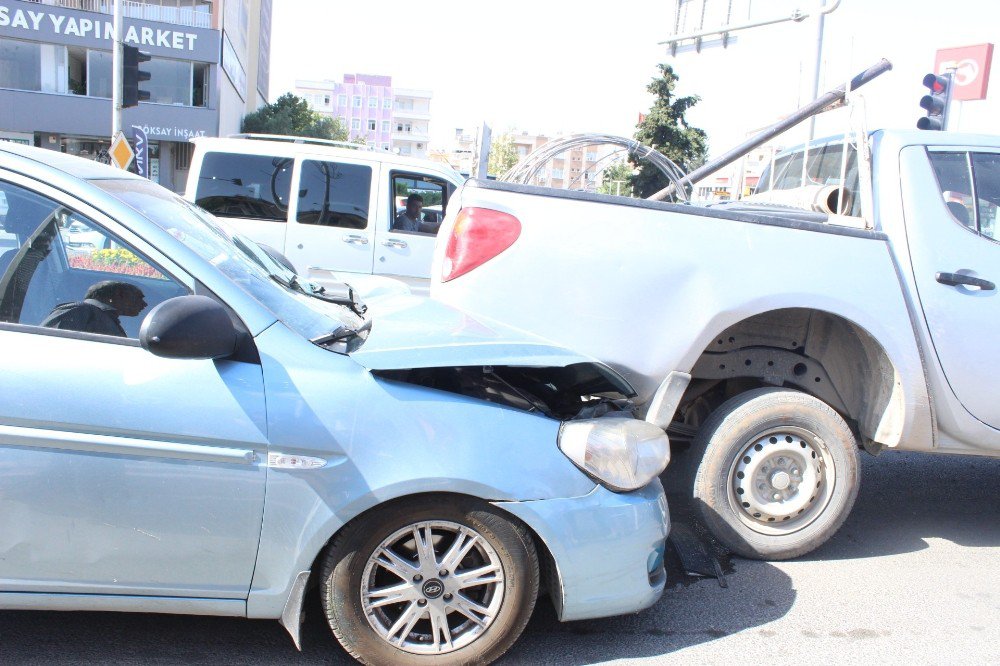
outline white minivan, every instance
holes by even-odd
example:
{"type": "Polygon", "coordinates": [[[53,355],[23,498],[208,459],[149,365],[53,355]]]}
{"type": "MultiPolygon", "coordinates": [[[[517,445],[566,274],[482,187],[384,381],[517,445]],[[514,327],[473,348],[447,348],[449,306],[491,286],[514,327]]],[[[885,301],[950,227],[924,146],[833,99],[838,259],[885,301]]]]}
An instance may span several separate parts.
{"type": "Polygon", "coordinates": [[[239,135],[226,138],[202,137],[194,139],[195,149],[184,197],[218,217],[227,219],[237,231],[284,254],[300,275],[320,284],[341,281],[353,274],[372,274],[395,278],[408,284],[414,293],[427,294],[436,230],[444,216],[450,196],[465,178],[446,165],[345,143],[305,138],[262,135],[239,135]],[[399,228],[410,195],[422,201],[418,232],[399,228]]]}

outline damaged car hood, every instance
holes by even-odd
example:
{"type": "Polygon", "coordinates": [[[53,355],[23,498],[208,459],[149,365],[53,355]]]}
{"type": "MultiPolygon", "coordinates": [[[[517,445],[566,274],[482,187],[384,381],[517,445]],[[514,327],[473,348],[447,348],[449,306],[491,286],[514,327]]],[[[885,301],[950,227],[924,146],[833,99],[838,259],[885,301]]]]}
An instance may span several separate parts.
{"type": "Polygon", "coordinates": [[[490,366],[550,368],[586,367],[589,374],[599,375],[614,390],[628,397],[635,395],[634,389],[620,374],[599,361],[556,345],[526,332],[480,317],[474,317],[460,310],[429,298],[401,295],[379,303],[370,332],[364,344],[349,355],[359,364],[371,371],[382,371],[421,368],[490,366]]]}

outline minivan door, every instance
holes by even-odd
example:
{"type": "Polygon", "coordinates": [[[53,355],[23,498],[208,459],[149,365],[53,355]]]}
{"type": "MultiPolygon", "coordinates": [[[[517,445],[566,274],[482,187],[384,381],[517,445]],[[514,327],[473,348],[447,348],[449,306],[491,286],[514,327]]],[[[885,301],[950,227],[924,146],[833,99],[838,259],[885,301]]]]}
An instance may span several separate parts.
{"type": "Polygon", "coordinates": [[[929,149],[914,146],[904,148],[901,154],[904,211],[915,280],[923,313],[935,352],[952,391],[964,407],[977,419],[995,428],[1000,428],[1000,404],[993,390],[1000,372],[1000,346],[997,342],[996,330],[1000,317],[1000,230],[997,217],[1000,212],[1000,154],[980,148],[929,149]]]}
{"type": "Polygon", "coordinates": [[[375,200],[374,179],[379,177],[379,165],[358,160],[354,161],[344,158],[326,159],[318,158],[299,158],[293,181],[293,191],[298,193],[293,204],[285,246],[285,254],[300,274],[318,282],[337,280],[336,274],[350,273],[371,274],[373,259],[374,225],[369,214],[374,208],[375,200]]]}

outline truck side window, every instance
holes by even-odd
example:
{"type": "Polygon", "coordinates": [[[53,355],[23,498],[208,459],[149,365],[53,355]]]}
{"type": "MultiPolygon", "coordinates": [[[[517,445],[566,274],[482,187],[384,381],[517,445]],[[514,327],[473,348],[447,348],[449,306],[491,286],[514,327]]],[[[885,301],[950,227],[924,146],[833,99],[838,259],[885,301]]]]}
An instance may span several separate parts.
{"type": "Polygon", "coordinates": [[[243,218],[282,222],[286,221],[289,199],[292,159],[262,155],[210,152],[205,154],[199,176],[196,198],[196,204],[216,216],[243,218]]]}
{"type": "Polygon", "coordinates": [[[974,232],[976,231],[976,215],[973,207],[971,173],[968,154],[964,152],[928,152],[929,158],[937,179],[941,194],[947,208],[953,219],[974,232]]]}
{"type": "Polygon", "coordinates": [[[973,153],[972,162],[976,195],[979,232],[982,236],[995,240],[1000,240],[997,234],[997,219],[1000,206],[1000,154],[990,153],[973,153]]]}
{"type": "Polygon", "coordinates": [[[367,228],[372,174],[372,169],[367,166],[321,161],[305,160],[302,166],[299,188],[299,200],[296,221],[303,224],[359,229],[367,228]]]}
{"type": "Polygon", "coordinates": [[[426,234],[436,234],[445,215],[449,190],[446,181],[428,176],[393,172],[391,176],[393,199],[392,203],[393,223],[392,230],[398,232],[406,232],[426,234]]]}

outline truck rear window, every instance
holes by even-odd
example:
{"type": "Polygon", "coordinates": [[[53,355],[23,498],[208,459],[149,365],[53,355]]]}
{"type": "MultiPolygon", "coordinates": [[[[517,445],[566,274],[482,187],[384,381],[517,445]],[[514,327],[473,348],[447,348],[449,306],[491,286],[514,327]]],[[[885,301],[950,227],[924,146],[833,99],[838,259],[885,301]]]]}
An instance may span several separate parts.
{"type": "Polygon", "coordinates": [[[196,193],[196,204],[216,216],[243,218],[285,222],[287,216],[293,160],[289,158],[231,153],[209,152],[203,157],[196,193]]]}

